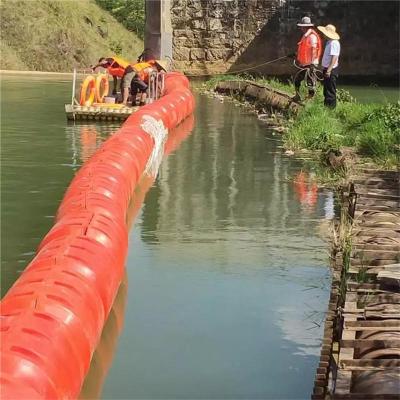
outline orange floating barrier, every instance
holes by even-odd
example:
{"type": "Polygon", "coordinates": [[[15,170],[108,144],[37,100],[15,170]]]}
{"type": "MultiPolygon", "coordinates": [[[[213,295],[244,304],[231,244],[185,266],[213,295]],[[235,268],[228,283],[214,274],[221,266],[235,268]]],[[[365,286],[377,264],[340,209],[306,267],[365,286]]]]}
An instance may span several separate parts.
{"type": "MultiPolygon", "coordinates": [[[[164,152],[172,149],[167,140],[168,131],[182,122],[194,109],[194,99],[189,87],[189,80],[181,73],[167,73],[165,77],[165,90],[162,98],[142,108],[127,119],[123,126],[90,157],[74,177],[58,209],[55,224],[41,242],[35,257],[1,301],[1,367],[2,399],[73,399],[77,398],[94,352],[123,276],[128,242],[127,212],[132,193],[144,172],[154,177],[164,152]]],[[[81,103],[93,102],[95,86],[93,76],[82,89],[81,103]],[[85,99],[89,88],[89,99],[85,99]]]]}

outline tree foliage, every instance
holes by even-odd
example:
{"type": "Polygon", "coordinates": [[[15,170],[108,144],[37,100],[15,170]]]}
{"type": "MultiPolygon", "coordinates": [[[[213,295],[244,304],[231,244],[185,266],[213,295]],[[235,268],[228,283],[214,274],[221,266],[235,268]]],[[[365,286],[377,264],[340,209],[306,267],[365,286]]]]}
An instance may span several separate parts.
{"type": "Polygon", "coordinates": [[[121,23],[129,30],[136,33],[139,38],[144,39],[145,17],[145,0],[96,0],[96,3],[104,9],[108,11],[121,23]]]}

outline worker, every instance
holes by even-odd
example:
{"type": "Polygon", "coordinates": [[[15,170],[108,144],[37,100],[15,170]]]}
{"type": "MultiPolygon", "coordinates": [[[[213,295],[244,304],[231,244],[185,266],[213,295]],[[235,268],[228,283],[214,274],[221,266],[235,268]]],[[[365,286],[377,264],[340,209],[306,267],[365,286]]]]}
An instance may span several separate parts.
{"type": "Polygon", "coordinates": [[[339,40],[340,36],[336,31],[336,27],[331,24],[324,26],[318,26],[318,30],[322,33],[327,41],[325,47],[322,59],[322,63],[324,78],[324,87],[323,91],[324,97],[324,105],[331,108],[336,108],[336,83],[338,76],[338,71],[339,59],[341,48],[339,40]]]}
{"type": "Polygon", "coordinates": [[[300,88],[302,80],[306,80],[306,84],[308,88],[308,97],[311,98],[315,95],[316,86],[317,78],[316,80],[315,70],[319,63],[319,61],[322,51],[322,42],[320,36],[314,28],[314,25],[311,21],[310,17],[304,16],[297,25],[303,33],[303,35],[298,45],[296,57],[296,64],[300,69],[294,79],[295,89],[296,93],[293,100],[297,101],[301,101],[300,92],[300,88]]]}
{"type": "MultiPolygon", "coordinates": [[[[158,72],[167,71],[167,63],[162,60],[152,60],[148,62],[143,62],[135,64],[132,67],[134,71],[130,77],[125,81],[124,79],[124,85],[129,82],[129,78],[131,80],[130,87],[131,89],[132,105],[136,105],[137,100],[136,98],[138,93],[140,93],[139,105],[143,105],[146,103],[147,91],[149,83],[149,79],[153,71],[158,72]]],[[[124,87],[124,98],[127,101],[128,95],[125,91],[125,85],[124,87]]]]}
{"type": "Polygon", "coordinates": [[[153,52],[151,48],[145,48],[142,53],[138,56],[137,60],[138,64],[140,62],[146,62],[152,60],[153,60],[157,57],[154,57],[153,52]]]}
{"type": "Polygon", "coordinates": [[[120,79],[120,88],[122,92],[122,79],[125,73],[125,68],[131,64],[129,62],[119,57],[114,56],[107,58],[103,57],[99,59],[97,66],[90,66],[94,72],[98,67],[103,67],[101,68],[107,69],[108,73],[113,77],[113,87],[112,94],[115,95],[117,94],[118,78],[120,79]]]}

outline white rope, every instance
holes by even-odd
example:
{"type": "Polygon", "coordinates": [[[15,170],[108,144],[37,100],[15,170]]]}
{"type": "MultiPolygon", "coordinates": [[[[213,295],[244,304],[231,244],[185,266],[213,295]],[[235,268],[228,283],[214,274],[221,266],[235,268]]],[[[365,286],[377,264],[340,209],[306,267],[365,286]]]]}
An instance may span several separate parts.
{"type": "Polygon", "coordinates": [[[162,120],[157,120],[153,117],[148,115],[144,115],[142,119],[141,128],[154,139],[154,148],[150,156],[146,166],[145,173],[151,176],[156,177],[158,172],[159,167],[163,158],[164,150],[164,145],[168,136],[168,129],[164,125],[162,120]]]}

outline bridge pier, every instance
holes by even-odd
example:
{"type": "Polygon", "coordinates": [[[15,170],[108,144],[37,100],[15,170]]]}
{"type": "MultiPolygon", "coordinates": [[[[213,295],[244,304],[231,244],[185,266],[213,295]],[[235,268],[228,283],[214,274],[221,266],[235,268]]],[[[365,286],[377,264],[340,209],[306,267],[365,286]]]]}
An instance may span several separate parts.
{"type": "Polygon", "coordinates": [[[145,25],[145,39],[144,37],[145,48],[155,59],[163,59],[168,58],[172,60],[172,37],[173,35],[171,19],[171,0],[146,0],[145,5],[146,22],[145,25]]]}

